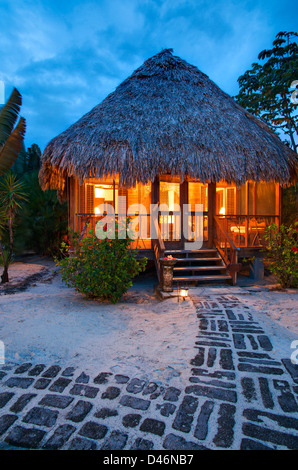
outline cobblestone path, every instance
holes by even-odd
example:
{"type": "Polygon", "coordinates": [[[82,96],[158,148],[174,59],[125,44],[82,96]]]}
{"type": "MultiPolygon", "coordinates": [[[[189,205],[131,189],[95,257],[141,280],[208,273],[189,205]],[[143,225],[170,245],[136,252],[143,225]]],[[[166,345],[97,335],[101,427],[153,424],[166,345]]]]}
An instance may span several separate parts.
{"type": "Polygon", "coordinates": [[[34,364],[6,365],[0,371],[0,448],[10,448],[136,450],[150,450],[257,449],[298,449],[298,366],[293,366],[289,359],[276,360],[270,339],[250,311],[237,297],[230,295],[213,295],[198,298],[192,297],[197,309],[198,323],[198,333],[193,358],[189,367],[189,380],[183,389],[162,386],[153,382],[123,375],[100,371],[94,378],[69,366],[34,364]]]}

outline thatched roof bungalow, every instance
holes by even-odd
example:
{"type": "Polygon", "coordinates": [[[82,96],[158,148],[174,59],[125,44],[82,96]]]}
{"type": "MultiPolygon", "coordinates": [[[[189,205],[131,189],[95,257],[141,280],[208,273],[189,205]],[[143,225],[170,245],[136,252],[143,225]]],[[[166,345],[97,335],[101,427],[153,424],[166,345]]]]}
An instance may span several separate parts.
{"type": "MultiPolygon", "coordinates": [[[[259,246],[264,227],[273,221],[279,222],[281,213],[280,187],[298,179],[298,155],[282,143],[278,136],[264,123],[247,112],[196,67],[173,55],[172,50],[165,49],[148,60],[125,80],[101,103],[49,143],[42,156],[42,166],[40,172],[40,182],[43,189],[52,188],[57,189],[61,198],[68,198],[70,202],[70,225],[75,229],[81,230],[87,220],[93,222],[103,215],[96,210],[101,202],[113,204],[117,214],[119,210],[118,200],[120,195],[126,195],[128,205],[141,201],[150,212],[150,203],[166,203],[173,212],[175,204],[189,203],[193,212],[195,203],[204,205],[204,248],[211,250],[217,247],[224,261],[228,261],[229,251],[223,250],[223,246],[254,247],[259,246]]],[[[171,228],[166,233],[160,232],[161,248],[181,250],[185,241],[183,235],[179,238],[171,228]]],[[[147,237],[142,236],[141,248],[154,249],[157,241],[150,240],[149,230],[147,237]]],[[[162,222],[171,227],[173,219],[163,218],[162,222]]],[[[160,246],[155,252],[160,255],[160,246]]]]}

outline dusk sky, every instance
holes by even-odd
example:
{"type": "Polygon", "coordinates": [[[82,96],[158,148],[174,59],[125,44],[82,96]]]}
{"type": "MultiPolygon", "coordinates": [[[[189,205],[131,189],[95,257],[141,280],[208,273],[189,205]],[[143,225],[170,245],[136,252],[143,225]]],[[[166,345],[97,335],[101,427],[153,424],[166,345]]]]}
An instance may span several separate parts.
{"type": "Polygon", "coordinates": [[[249,68],[263,49],[270,48],[278,31],[298,31],[297,6],[294,1],[282,0],[223,1],[187,0],[105,0],[91,1],[69,0],[45,0],[37,1],[23,0],[0,1],[0,79],[5,83],[5,99],[8,98],[13,86],[17,87],[23,96],[22,116],[27,120],[26,146],[36,143],[44,150],[46,144],[105,98],[119,84],[147,59],[164,48],[174,48],[174,53],[197,67],[205,73],[226,92],[233,96],[238,92],[237,78],[249,68]]]}

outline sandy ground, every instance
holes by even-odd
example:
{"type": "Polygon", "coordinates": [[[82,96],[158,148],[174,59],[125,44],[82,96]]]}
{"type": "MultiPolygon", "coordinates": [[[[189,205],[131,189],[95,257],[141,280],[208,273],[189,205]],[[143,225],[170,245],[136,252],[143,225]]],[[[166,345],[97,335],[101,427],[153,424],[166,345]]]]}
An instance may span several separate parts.
{"type": "MultiPolygon", "coordinates": [[[[23,291],[4,295],[0,293],[0,339],[5,345],[6,362],[63,363],[94,373],[99,370],[146,377],[156,381],[178,386],[185,380],[184,374],[188,374],[189,362],[193,357],[198,324],[195,309],[191,300],[179,302],[175,298],[159,301],[154,294],[152,278],[136,284],[124,301],[114,305],[84,299],[80,294],[62,284],[59,275],[47,282],[37,282],[23,291]]],[[[263,287],[259,290],[247,287],[198,287],[189,291],[190,295],[234,294],[250,307],[270,336],[277,358],[289,357],[291,353],[291,342],[298,339],[298,292],[270,292],[263,287]]],[[[39,272],[43,266],[36,264],[27,267],[23,274],[39,272]]],[[[20,265],[15,264],[15,274],[20,272],[20,265]]],[[[48,270],[54,266],[47,263],[48,270]]]]}
{"type": "Polygon", "coordinates": [[[197,333],[196,313],[191,300],[177,303],[177,297],[160,302],[155,296],[152,283],[137,286],[127,294],[125,301],[113,305],[85,299],[73,290],[64,286],[58,274],[50,283],[39,283],[22,292],[6,295],[0,295],[0,338],[5,344],[6,361],[18,362],[31,361],[35,363],[64,363],[90,372],[105,371],[148,377],[154,380],[178,385],[193,356],[195,337],[197,333]]]}

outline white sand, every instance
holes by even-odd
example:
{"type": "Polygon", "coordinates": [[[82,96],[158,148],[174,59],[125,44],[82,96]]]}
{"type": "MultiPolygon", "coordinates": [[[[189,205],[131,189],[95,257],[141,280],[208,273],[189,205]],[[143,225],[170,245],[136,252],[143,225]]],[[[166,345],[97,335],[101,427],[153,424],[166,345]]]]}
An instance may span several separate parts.
{"type": "Polygon", "coordinates": [[[49,284],[40,283],[20,293],[0,296],[0,340],[4,341],[6,352],[6,360],[16,362],[31,361],[35,363],[61,363],[68,366],[75,366],[83,370],[96,373],[103,371],[127,374],[131,376],[146,376],[152,380],[179,385],[179,380],[184,380],[183,375],[189,373],[189,360],[194,357],[194,346],[197,330],[196,311],[191,301],[177,302],[177,298],[160,301],[155,298],[152,286],[128,293],[127,301],[114,305],[86,300],[72,289],[64,287],[58,276],[49,284]]]}

